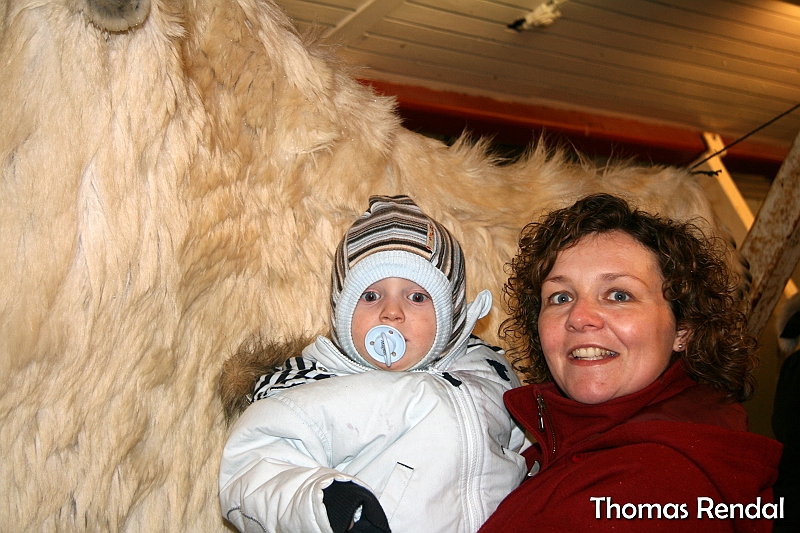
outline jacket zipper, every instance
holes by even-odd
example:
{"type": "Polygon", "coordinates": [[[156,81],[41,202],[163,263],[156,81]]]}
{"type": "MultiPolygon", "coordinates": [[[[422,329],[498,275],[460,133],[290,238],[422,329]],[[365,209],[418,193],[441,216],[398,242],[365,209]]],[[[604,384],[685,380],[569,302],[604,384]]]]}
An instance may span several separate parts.
{"type": "Polygon", "coordinates": [[[463,450],[465,462],[467,466],[466,473],[462,479],[462,488],[465,494],[464,501],[468,518],[468,530],[472,531],[477,530],[488,517],[483,515],[480,504],[476,500],[475,488],[476,476],[472,475],[476,470],[479,459],[478,455],[481,449],[481,442],[477,437],[480,433],[480,422],[476,420],[476,414],[475,401],[468,387],[454,386],[450,380],[435,372],[436,376],[447,381],[447,390],[454,402],[457,411],[461,413],[460,419],[466,437],[465,442],[466,446],[463,450]]]}
{"type": "Polygon", "coordinates": [[[537,393],[538,419],[538,428],[540,432],[544,432],[545,427],[544,420],[546,418],[549,427],[552,445],[552,453],[554,457],[556,453],[556,439],[552,421],[551,421],[543,398],[540,393],[537,393]]]}

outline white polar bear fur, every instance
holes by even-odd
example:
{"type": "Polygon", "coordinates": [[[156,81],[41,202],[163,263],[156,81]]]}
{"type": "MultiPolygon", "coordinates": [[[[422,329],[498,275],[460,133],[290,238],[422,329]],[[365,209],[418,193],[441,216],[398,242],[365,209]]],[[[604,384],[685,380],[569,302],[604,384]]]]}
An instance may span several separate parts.
{"type": "Polygon", "coordinates": [[[467,250],[469,296],[486,287],[495,294],[495,308],[480,333],[496,342],[505,262],[515,253],[517,232],[547,208],[598,190],[623,194],[645,208],[678,218],[713,215],[695,180],[677,169],[622,167],[604,171],[583,163],[574,164],[538,145],[521,163],[499,167],[484,154],[484,146],[462,142],[451,148],[401,128],[391,100],[375,96],[317,44],[303,42],[279,7],[257,0],[153,0],[148,19],[127,32],[108,33],[89,21],[82,0],[0,0],[0,244],[0,522],[3,531],[226,531],[217,502],[218,460],[227,432],[215,386],[222,362],[244,341],[257,335],[274,340],[327,331],[330,255],[345,228],[365,210],[369,194],[411,194],[422,208],[449,227],[467,250]]]}

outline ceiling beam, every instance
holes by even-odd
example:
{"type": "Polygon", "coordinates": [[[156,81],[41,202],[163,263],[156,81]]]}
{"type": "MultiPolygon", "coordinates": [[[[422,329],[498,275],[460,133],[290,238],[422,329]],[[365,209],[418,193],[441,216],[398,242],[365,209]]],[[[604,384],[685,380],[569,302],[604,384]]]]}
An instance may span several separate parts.
{"type": "MultiPolygon", "coordinates": [[[[687,165],[705,150],[702,131],[611,116],[495,100],[491,98],[429,89],[374,80],[362,79],[362,83],[372,86],[378,93],[396,97],[401,115],[416,121],[419,129],[440,127],[457,129],[466,123],[478,131],[473,133],[494,135],[499,142],[528,144],[543,132],[561,134],[579,147],[590,142],[604,142],[607,149],[612,152],[621,145],[641,149],[657,163],[687,165]]],[[[748,140],[744,140],[727,150],[726,161],[729,168],[747,172],[747,166],[758,168],[771,177],[775,175],[788,152],[788,148],[748,140]]],[[[728,144],[736,139],[722,136],[722,141],[728,144]]]]}
{"type": "Polygon", "coordinates": [[[345,45],[366,32],[377,22],[381,20],[402,4],[405,0],[367,0],[356,9],[323,35],[324,38],[329,40],[334,39],[339,45],[345,45]]]}

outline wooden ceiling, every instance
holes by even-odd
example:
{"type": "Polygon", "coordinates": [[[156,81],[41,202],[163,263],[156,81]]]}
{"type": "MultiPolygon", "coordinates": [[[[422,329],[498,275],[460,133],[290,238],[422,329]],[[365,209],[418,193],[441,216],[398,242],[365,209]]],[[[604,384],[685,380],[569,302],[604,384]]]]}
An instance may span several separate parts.
{"type": "MultiPolygon", "coordinates": [[[[589,152],[641,157],[668,164],[687,164],[704,149],[700,136],[703,130],[720,134],[727,144],[738,139],[800,103],[800,0],[791,2],[770,0],[489,0],[278,0],[300,30],[320,32],[323,40],[337,46],[338,54],[360,69],[355,74],[384,93],[397,95],[401,113],[410,127],[441,135],[456,135],[465,128],[508,145],[523,144],[543,133],[563,138],[589,152]],[[517,32],[508,27],[544,3],[540,10],[560,12],[552,23],[517,32]]],[[[773,176],[800,130],[800,108],[759,131],[729,150],[729,161],[747,171],[748,163],[773,176]]]]}

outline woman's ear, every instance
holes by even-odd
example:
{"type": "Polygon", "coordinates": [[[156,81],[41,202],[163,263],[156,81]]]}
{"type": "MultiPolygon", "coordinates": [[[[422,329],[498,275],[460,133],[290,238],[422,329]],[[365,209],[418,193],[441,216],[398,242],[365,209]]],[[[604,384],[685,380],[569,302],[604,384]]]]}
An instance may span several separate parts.
{"type": "Polygon", "coordinates": [[[673,345],[673,352],[680,352],[685,350],[691,337],[690,331],[687,329],[683,329],[677,331],[673,345]]]}

